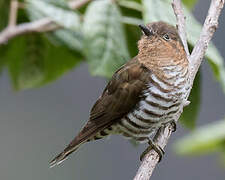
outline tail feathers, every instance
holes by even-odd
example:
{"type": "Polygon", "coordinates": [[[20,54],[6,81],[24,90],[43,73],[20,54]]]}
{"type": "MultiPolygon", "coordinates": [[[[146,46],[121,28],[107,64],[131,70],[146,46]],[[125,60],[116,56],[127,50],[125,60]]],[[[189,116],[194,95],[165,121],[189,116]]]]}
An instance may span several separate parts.
{"type": "Polygon", "coordinates": [[[94,136],[97,133],[103,129],[107,126],[110,125],[104,122],[103,124],[98,124],[98,126],[95,125],[97,124],[89,121],[82,130],[74,139],[64,150],[64,151],[54,158],[50,163],[50,167],[55,167],[53,166],[61,164],[64,160],[66,160],[69,155],[73,152],[77,150],[82,144],[90,140],[90,138],[94,136]]]}
{"type": "Polygon", "coordinates": [[[62,163],[62,162],[66,160],[69,155],[78,149],[79,145],[77,146],[73,147],[75,148],[69,149],[67,151],[67,148],[53,159],[50,163],[50,168],[51,168],[62,163]]]}

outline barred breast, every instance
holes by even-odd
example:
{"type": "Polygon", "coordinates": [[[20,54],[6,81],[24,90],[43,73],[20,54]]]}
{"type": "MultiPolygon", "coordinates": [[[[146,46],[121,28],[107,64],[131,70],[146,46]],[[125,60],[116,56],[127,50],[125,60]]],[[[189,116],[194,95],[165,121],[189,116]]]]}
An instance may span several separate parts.
{"type": "Polygon", "coordinates": [[[173,66],[169,67],[166,67],[162,70],[167,71],[167,75],[168,75],[166,79],[159,78],[155,74],[151,74],[150,81],[147,89],[143,91],[143,96],[140,101],[133,110],[126,115],[117,123],[117,127],[120,131],[120,133],[126,137],[131,138],[142,143],[147,142],[149,137],[151,137],[155,133],[157,129],[168,122],[172,122],[177,113],[179,112],[182,106],[183,101],[187,93],[188,89],[187,85],[188,70],[187,68],[183,69],[182,67],[173,66]]]}

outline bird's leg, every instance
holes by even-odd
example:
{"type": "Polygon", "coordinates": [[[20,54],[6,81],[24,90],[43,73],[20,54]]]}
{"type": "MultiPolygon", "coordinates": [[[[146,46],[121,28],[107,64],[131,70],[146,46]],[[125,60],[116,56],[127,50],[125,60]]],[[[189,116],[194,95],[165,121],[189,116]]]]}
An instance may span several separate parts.
{"type": "Polygon", "coordinates": [[[171,123],[171,124],[173,127],[172,133],[173,131],[174,133],[177,129],[177,125],[175,120],[174,119],[171,123]]]}
{"type": "Polygon", "coordinates": [[[171,123],[171,124],[173,128],[172,132],[175,132],[177,128],[176,121],[174,120],[172,120],[168,122],[165,124],[170,123],[171,123]]]}
{"type": "Polygon", "coordinates": [[[141,154],[140,159],[142,161],[147,153],[153,149],[158,153],[159,157],[159,162],[160,162],[165,152],[164,151],[160,146],[155,143],[152,139],[148,138],[148,141],[149,147],[147,147],[147,149],[141,154]]]}

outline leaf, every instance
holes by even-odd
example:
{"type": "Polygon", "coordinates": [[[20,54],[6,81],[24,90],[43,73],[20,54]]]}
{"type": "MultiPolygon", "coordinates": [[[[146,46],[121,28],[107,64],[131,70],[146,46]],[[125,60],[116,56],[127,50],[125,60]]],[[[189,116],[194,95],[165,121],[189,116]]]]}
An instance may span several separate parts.
{"type": "Polygon", "coordinates": [[[66,24],[65,28],[59,29],[52,32],[47,33],[48,36],[50,40],[57,44],[65,45],[70,48],[70,49],[75,51],[78,52],[82,51],[83,47],[83,35],[81,31],[81,24],[79,14],[75,12],[68,9],[66,2],[62,0],[26,0],[28,1],[27,8],[26,8],[29,15],[29,17],[32,21],[48,16],[52,18],[58,11],[62,11],[62,13],[58,15],[57,21],[55,22],[62,21],[60,24],[64,23],[64,18],[66,18],[67,14],[67,13],[72,14],[72,19],[71,19],[67,21],[71,21],[67,24],[72,24],[69,28],[66,24]],[[38,6],[35,6],[35,3],[47,4],[47,7],[51,7],[52,11],[48,12],[48,8],[44,10],[38,6]],[[71,28],[72,25],[72,30],[71,28]]]}
{"type": "Polygon", "coordinates": [[[9,1],[4,0],[0,0],[0,18],[1,16],[0,25],[0,31],[4,28],[6,28],[8,21],[9,7],[10,1],[8,0],[9,1]]]}
{"type": "Polygon", "coordinates": [[[195,154],[210,152],[217,150],[224,143],[225,139],[225,119],[223,119],[223,120],[215,122],[212,123],[201,127],[201,128],[195,130],[189,135],[183,138],[178,140],[175,145],[176,152],[182,155],[195,154]]]}
{"type": "MultiPolygon", "coordinates": [[[[6,27],[8,23],[8,19],[9,7],[10,1],[2,0],[0,0],[0,19],[1,17],[0,24],[0,33],[5,27],[6,29],[6,27]]],[[[5,65],[5,62],[6,60],[4,56],[8,46],[6,45],[0,45],[0,74],[3,69],[5,65]]]]}
{"type": "Polygon", "coordinates": [[[197,0],[182,0],[183,4],[189,9],[192,9],[195,5],[197,2],[197,0]]]}
{"type": "Polygon", "coordinates": [[[127,1],[118,1],[119,8],[123,17],[127,17],[131,18],[140,19],[142,20],[143,19],[142,14],[143,8],[141,3],[139,2],[133,1],[129,1],[125,0],[127,1]],[[131,6],[132,3],[133,9],[131,6]]]}
{"type": "MultiPolygon", "coordinates": [[[[155,21],[164,21],[174,25],[176,25],[176,21],[175,16],[173,10],[171,6],[171,0],[142,0],[144,9],[143,14],[145,23],[147,23],[155,21]],[[160,11],[157,10],[160,9],[160,11]]],[[[225,94],[225,71],[224,66],[223,59],[214,45],[211,43],[208,48],[206,52],[206,57],[214,72],[215,77],[218,79],[222,86],[225,94]]],[[[189,43],[193,46],[195,44],[199,37],[202,27],[200,24],[188,10],[184,6],[184,13],[186,17],[186,27],[188,43],[189,43]]]]}
{"type": "Polygon", "coordinates": [[[120,13],[115,4],[108,0],[99,0],[97,1],[92,1],[89,5],[86,12],[84,19],[83,30],[85,39],[84,46],[84,52],[87,58],[89,66],[90,72],[94,75],[104,76],[110,78],[116,70],[119,67],[123,64],[129,59],[129,55],[126,44],[125,40],[125,36],[123,27],[120,21],[121,17],[120,13]]]}
{"type": "Polygon", "coordinates": [[[225,168],[225,144],[224,142],[223,147],[221,154],[221,159],[224,166],[225,168]]]}
{"type": "Polygon", "coordinates": [[[142,5],[139,3],[134,1],[126,0],[121,0],[123,1],[118,1],[118,4],[123,7],[139,11],[142,11],[143,9],[142,5]]]}
{"type": "Polygon", "coordinates": [[[7,63],[9,71],[13,84],[14,88],[17,90],[27,89],[41,86],[42,85],[54,80],[61,76],[64,73],[71,69],[81,61],[81,57],[75,57],[66,49],[60,46],[56,47],[51,44],[41,35],[33,34],[24,36],[18,37],[11,42],[9,50],[7,52],[7,63]]]}
{"type": "MultiPolygon", "coordinates": [[[[64,8],[66,7],[66,2],[64,5],[62,1],[57,0],[63,5],[60,7],[55,5],[55,3],[50,3],[51,1],[50,2],[45,0],[26,0],[28,4],[27,5],[27,9],[29,13],[32,16],[35,12],[32,11],[37,11],[36,13],[38,12],[44,16],[49,17],[55,21],[58,24],[64,27],[69,29],[76,30],[80,28],[80,19],[78,14],[68,8],[69,9],[64,8]]],[[[59,5],[59,4],[60,3],[56,4],[59,5]]]]}
{"type": "Polygon", "coordinates": [[[73,51],[69,51],[66,47],[58,45],[58,46],[53,45],[45,39],[45,46],[46,50],[45,59],[45,77],[44,81],[39,85],[43,85],[50,82],[51,81],[55,80],[61,76],[65,73],[69,71],[80,64],[82,62],[83,58],[83,56],[76,52],[75,54],[73,51]]]}
{"type": "Polygon", "coordinates": [[[80,32],[74,31],[67,29],[60,29],[47,34],[49,35],[48,36],[51,40],[51,38],[55,39],[52,41],[56,41],[56,43],[61,43],[59,44],[65,45],[71,49],[77,52],[81,52],[83,48],[83,36],[80,32]]]}
{"type": "Polygon", "coordinates": [[[121,18],[121,23],[132,25],[139,26],[137,25],[143,24],[143,23],[142,19],[132,17],[128,17],[124,16],[122,17],[121,18]]]}
{"type": "Polygon", "coordinates": [[[142,33],[141,32],[139,27],[137,26],[136,26],[125,24],[125,29],[126,39],[128,47],[129,52],[131,56],[132,57],[136,56],[138,54],[138,50],[137,43],[140,38],[142,33]]]}
{"type": "Polygon", "coordinates": [[[198,72],[195,78],[193,86],[189,97],[190,105],[184,108],[184,112],[182,114],[180,118],[180,122],[186,127],[190,129],[194,129],[195,127],[198,116],[198,113],[200,108],[201,94],[200,95],[201,89],[201,77],[200,72],[198,72]]]}
{"type": "Polygon", "coordinates": [[[13,40],[11,43],[9,51],[7,52],[7,56],[8,68],[10,73],[14,88],[17,90],[30,88],[34,87],[42,81],[43,81],[44,77],[44,69],[43,52],[44,48],[42,43],[40,39],[36,38],[35,39],[33,35],[28,35],[30,36],[23,37],[19,37],[13,40]]]}
{"type": "Polygon", "coordinates": [[[6,63],[5,53],[6,53],[8,46],[6,45],[1,45],[0,48],[0,76],[2,71],[3,70],[6,63]]]}

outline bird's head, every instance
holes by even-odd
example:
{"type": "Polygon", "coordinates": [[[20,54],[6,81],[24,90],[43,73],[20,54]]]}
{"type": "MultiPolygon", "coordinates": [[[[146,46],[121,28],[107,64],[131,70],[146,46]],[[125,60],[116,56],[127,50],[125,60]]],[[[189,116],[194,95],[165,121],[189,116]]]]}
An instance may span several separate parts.
{"type": "MultiPolygon", "coordinates": [[[[148,64],[152,66],[161,66],[172,65],[177,64],[177,61],[182,61],[182,59],[186,59],[186,56],[182,42],[175,27],[164,22],[159,21],[161,22],[156,22],[147,24],[146,26],[144,25],[139,25],[140,29],[142,30],[143,34],[141,38],[138,43],[138,47],[139,51],[138,55],[139,61],[140,61],[144,64],[148,64]]],[[[186,60],[185,60],[184,66],[188,65],[186,60]]]]}
{"type": "Polygon", "coordinates": [[[160,56],[160,54],[161,50],[164,55],[163,51],[167,51],[171,49],[172,48],[175,50],[183,50],[183,45],[181,40],[175,27],[164,22],[160,21],[161,22],[156,22],[147,24],[146,26],[144,25],[139,25],[140,29],[142,30],[143,34],[140,41],[138,43],[139,52],[141,53],[142,52],[144,53],[153,51],[153,54],[156,50],[160,56]]]}

